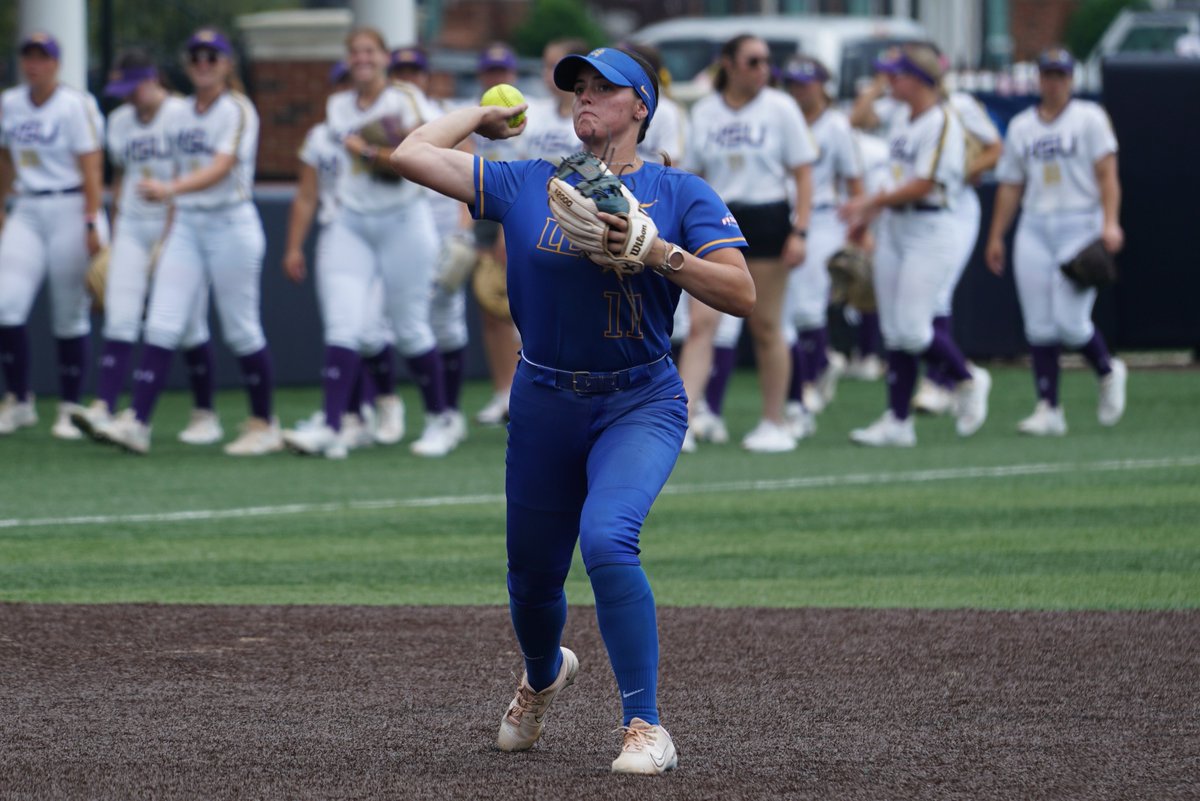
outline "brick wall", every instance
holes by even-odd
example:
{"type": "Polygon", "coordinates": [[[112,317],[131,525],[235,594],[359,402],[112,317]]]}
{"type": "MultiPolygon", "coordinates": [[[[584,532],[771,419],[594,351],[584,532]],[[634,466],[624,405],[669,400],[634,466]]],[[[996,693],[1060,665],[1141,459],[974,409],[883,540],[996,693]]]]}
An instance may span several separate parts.
{"type": "Polygon", "coordinates": [[[310,127],[323,119],[326,99],[329,93],[328,75],[331,65],[329,61],[255,61],[250,66],[250,79],[261,123],[257,168],[258,177],[263,180],[294,179],[297,169],[297,154],[310,127]]]}
{"type": "Polygon", "coordinates": [[[1050,46],[1062,43],[1069,18],[1079,5],[1079,0],[1012,0],[1010,11],[1011,34],[1013,42],[1013,61],[1033,60],[1040,51],[1050,46]]]}

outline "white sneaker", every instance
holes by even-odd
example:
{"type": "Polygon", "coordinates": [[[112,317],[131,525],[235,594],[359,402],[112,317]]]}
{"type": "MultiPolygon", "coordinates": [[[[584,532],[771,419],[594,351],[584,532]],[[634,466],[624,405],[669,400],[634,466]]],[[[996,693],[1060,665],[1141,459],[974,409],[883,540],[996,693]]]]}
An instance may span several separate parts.
{"type": "Polygon", "coordinates": [[[827,354],[828,364],[826,368],[818,378],[816,384],[816,388],[825,406],[832,402],[836,396],[838,382],[846,371],[847,366],[845,357],[839,351],[829,350],[827,354]]]}
{"type": "Polygon", "coordinates": [[[1051,407],[1047,401],[1039,400],[1032,415],[1020,421],[1017,426],[1018,432],[1033,436],[1063,436],[1068,432],[1062,407],[1051,407]]]}
{"type": "Polygon", "coordinates": [[[1111,363],[1111,372],[1099,380],[1099,399],[1097,413],[1100,424],[1104,426],[1113,426],[1122,418],[1126,404],[1127,365],[1120,358],[1112,358],[1111,363]]]}
{"type": "Polygon", "coordinates": [[[956,430],[960,437],[968,437],[976,433],[986,420],[988,412],[988,398],[992,382],[990,375],[986,369],[970,364],[971,379],[960,383],[954,391],[957,410],[956,430]]]}
{"type": "Polygon", "coordinates": [[[151,427],[139,421],[132,409],[126,409],[97,430],[96,436],[98,440],[113,444],[130,453],[141,455],[146,455],[150,449],[151,427]]]}
{"type": "Polygon", "coordinates": [[[475,419],[480,425],[500,425],[508,420],[509,393],[496,393],[484,408],[478,412],[475,419]]]}
{"type": "Polygon", "coordinates": [[[0,435],[10,434],[21,428],[37,425],[38,417],[33,393],[28,393],[26,402],[18,402],[14,393],[6,393],[0,403],[0,435]]]}
{"type": "Polygon", "coordinates": [[[426,457],[441,457],[446,455],[454,449],[458,444],[453,422],[446,412],[426,415],[425,425],[421,437],[410,444],[410,451],[416,455],[426,457]]]}
{"type": "MultiPolygon", "coordinates": [[[[339,437],[346,451],[372,446],[375,442],[372,428],[364,419],[357,414],[348,412],[342,415],[341,426],[339,437]]],[[[287,445],[287,432],[284,432],[285,446],[287,445]]],[[[319,427],[325,427],[323,418],[319,427]]],[[[344,458],[331,456],[327,453],[328,458],[344,458]]]]}
{"type": "Polygon", "coordinates": [[[660,725],[652,725],[635,716],[627,727],[622,727],[623,740],[621,754],[613,761],[611,769],[614,773],[645,775],[660,775],[677,767],[678,762],[676,749],[668,732],[660,725]]]}
{"type": "Polygon", "coordinates": [[[79,407],[70,413],[71,423],[84,434],[92,439],[101,440],[97,432],[100,428],[110,422],[113,418],[106,403],[101,400],[96,400],[88,407],[79,407]]]}
{"type": "Polygon", "coordinates": [[[456,445],[460,444],[466,440],[468,436],[468,430],[464,414],[459,409],[449,409],[444,413],[452,436],[456,445]]]}
{"type": "Polygon", "coordinates": [[[916,445],[916,440],[914,424],[911,416],[904,420],[898,420],[890,409],[868,427],[853,430],[850,434],[851,440],[858,444],[874,447],[912,447],[916,445]]]}
{"type": "Polygon", "coordinates": [[[712,412],[706,401],[702,399],[696,405],[695,419],[690,424],[697,441],[706,441],[715,444],[726,444],[729,440],[729,435],[725,422],[722,417],[712,412]]]}
{"type": "Polygon", "coordinates": [[[72,414],[80,414],[87,410],[79,404],[68,402],[59,402],[55,423],[51,426],[51,435],[56,438],[66,440],[81,440],[85,434],[72,422],[72,414]]]}
{"type": "Polygon", "coordinates": [[[342,435],[327,425],[323,424],[319,426],[308,426],[282,432],[282,440],[285,447],[291,452],[302,455],[317,455],[332,459],[345,459],[348,454],[346,443],[342,435]]]}
{"type": "Polygon", "coordinates": [[[914,410],[918,412],[934,415],[942,415],[954,409],[954,399],[951,392],[925,377],[922,377],[912,403],[914,410]]]}
{"type": "Polygon", "coordinates": [[[817,427],[815,415],[809,413],[799,401],[790,401],[785,405],[784,416],[785,424],[789,433],[797,441],[807,438],[816,432],[817,427]]]}
{"type": "Polygon", "coordinates": [[[872,354],[863,357],[855,357],[846,368],[844,374],[845,378],[864,381],[878,381],[885,373],[883,361],[878,355],[872,354]]]}
{"type": "Polygon", "coordinates": [[[374,432],[374,439],[376,443],[384,445],[392,445],[400,442],[405,433],[405,408],[402,399],[396,395],[378,396],[375,401],[376,413],[376,422],[374,432]]]}
{"type": "Polygon", "coordinates": [[[742,439],[742,447],[748,451],[762,453],[776,453],[794,450],[797,445],[796,440],[785,427],[768,420],[764,419],[749,433],[742,439]]]}
{"type": "Polygon", "coordinates": [[[823,397],[817,388],[815,384],[803,384],[802,393],[802,401],[805,408],[812,414],[820,414],[824,409],[826,405],[823,397]]]}
{"type": "Polygon", "coordinates": [[[284,446],[278,420],[274,419],[270,421],[255,417],[250,417],[239,426],[239,436],[223,448],[226,455],[243,456],[262,455],[282,451],[284,446]]]}
{"type": "Polygon", "coordinates": [[[325,414],[323,409],[318,409],[305,418],[296,423],[295,429],[299,430],[310,427],[320,426],[325,424],[325,414]]]}
{"type": "Polygon", "coordinates": [[[527,675],[523,674],[515,696],[502,718],[497,739],[497,748],[509,752],[529,750],[541,735],[544,727],[545,717],[552,702],[560,691],[573,684],[579,669],[579,660],[569,648],[560,647],[562,658],[559,674],[551,685],[539,692],[534,692],[527,682],[527,675]]]}
{"type": "Polygon", "coordinates": [[[698,448],[696,436],[692,428],[689,426],[685,432],[685,435],[681,447],[681,453],[692,453],[696,452],[698,448]]]}
{"type": "Polygon", "coordinates": [[[224,436],[224,432],[217,415],[213,410],[195,408],[191,412],[188,424],[176,437],[182,443],[193,445],[211,445],[220,442],[224,436]]]}

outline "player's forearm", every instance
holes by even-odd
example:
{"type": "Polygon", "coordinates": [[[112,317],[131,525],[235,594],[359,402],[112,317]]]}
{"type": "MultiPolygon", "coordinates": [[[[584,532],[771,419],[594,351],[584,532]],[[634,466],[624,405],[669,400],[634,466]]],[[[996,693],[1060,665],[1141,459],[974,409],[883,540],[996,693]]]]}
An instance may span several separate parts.
{"type": "MultiPolygon", "coordinates": [[[[672,280],[697,300],[719,311],[739,317],[747,317],[752,311],[756,302],[756,291],[754,283],[740,251],[733,249],[722,249],[709,253],[703,258],[685,252],[683,266],[679,271],[668,274],[668,280],[672,280]]],[[[662,244],[657,242],[656,250],[662,244]]],[[[651,258],[659,258],[653,254],[651,258]]]]}
{"type": "Polygon", "coordinates": [[[1111,155],[1099,164],[1097,168],[1101,207],[1102,207],[1105,225],[1116,224],[1119,219],[1121,199],[1121,190],[1119,182],[1115,155],[1111,155]]]}
{"type": "Polygon", "coordinates": [[[317,205],[316,201],[301,194],[297,194],[291,207],[286,238],[286,250],[291,251],[302,249],[309,232],[315,213],[317,205]]]}
{"type": "Polygon", "coordinates": [[[461,108],[425,124],[413,131],[396,149],[393,154],[393,165],[398,155],[402,159],[406,158],[411,150],[422,144],[440,148],[455,148],[475,131],[483,120],[488,108],[480,106],[461,108]]]}
{"type": "Polygon", "coordinates": [[[865,184],[862,178],[847,178],[845,181],[845,186],[848,198],[854,198],[861,197],[865,191],[865,184]]]}
{"type": "Polygon", "coordinates": [[[218,154],[210,164],[197,170],[178,177],[168,184],[169,194],[172,196],[200,191],[212,187],[229,175],[236,163],[235,157],[225,154],[218,154]]]}
{"type": "Polygon", "coordinates": [[[85,205],[84,210],[86,219],[94,221],[100,210],[102,202],[102,157],[100,151],[79,155],[79,161],[85,205]]]}
{"type": "Polygon", "coordinates": [[[877,208],[900,207],[919,201],[927,196],[936,186],[934,181],[921,178],[914,178],[891,192],[883,191],[876,194],[871,201],[871,205],[877,208]]]}
{"type": "Polygon", "coordinates": [[[14,171],[10,151],[6,149],[0,149],[0,208],[2,208],[8,196],[11,192],[14,179],[14,171]]]}
{"type": "Polygon", "coordinates": [[[993,214],[989,235],[990,240],[1001,240],[1009,228],[1015,216],[1020,197],[1021,189],[1019,185],[1001,183],[998,187],[995,196],[993,214]]]}
{"type": "Polygon", "coordinates": [[[807,231],[810,222],[812,206],[812,170],[811,165],[804,165],[795,170],[796,199],[793,223],[793,227],[798,230],[807,231]]]}
{"type": "Polygon", "coordinates": [[[998,162],[1003,150],[1001,142],[996,142],[984,148],[976,157],[968,167],[966,172],[968,180],[972,181],[983,173],[994,168],[998,162]]]}

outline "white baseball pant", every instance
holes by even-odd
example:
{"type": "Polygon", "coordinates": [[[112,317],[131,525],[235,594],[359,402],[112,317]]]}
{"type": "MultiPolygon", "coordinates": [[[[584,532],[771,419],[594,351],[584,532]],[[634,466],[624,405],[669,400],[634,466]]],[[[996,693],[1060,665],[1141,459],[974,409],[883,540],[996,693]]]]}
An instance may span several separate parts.
{"type": "Polygon", "coordinates": [[[939,291],[934,311],[934,317],[949,316],[952,312],[954,292],[973,254],[978,238],[981,219],[981,208],[978,196],[974,189],[967,188],[957,198],[954,208],[949,213],[954,221],[957,237],[955,259],[957,267],[939,291]]]}
{"type": "Polygon", "coordinates": [[[1060,265],[1070,260],[1084,247],[1099,237],[1103,224],[1103,212],[1098,209],[1076,212],[1023,214],[1017,229],[1013,253],[1014,274],[1027,340],[1032,345],[1060,344],[1073,349],[1086,345],[1095,333],[1091,317],[1097,294],[1096,288],[1080,289],[1061,273],[1060,265]]]}
{"type": "Polygon", "coordinates": [[[886,348],[921,355],[929,346],[933,337],[932,321],[938,294],[957,267],[956,259],[957,241],[955,224],[948,211],[901,211],[888,209],[880,226],[874,262],[874,276],[881,330],[886,348]]]}
{"type": "MultiPolygon", "coordinates": [[[[846,231],[845,225],[838,220],[836,208],[814,209],[809,226],[805,262],[791,269],[788,279],[784,316],[786,330],[797,328],[804,331],[822,328],[827,324],[827,312],[829,300],[830,280],[827,264],[829,257],[845,243],[846,231]]],[[[790,337],[794,338],[795,332],[791,331],[790,337]]]]}

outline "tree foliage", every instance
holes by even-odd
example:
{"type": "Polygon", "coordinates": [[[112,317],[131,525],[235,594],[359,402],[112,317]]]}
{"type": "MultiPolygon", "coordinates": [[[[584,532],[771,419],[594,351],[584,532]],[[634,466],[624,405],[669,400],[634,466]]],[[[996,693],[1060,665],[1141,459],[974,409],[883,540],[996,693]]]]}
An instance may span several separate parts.
{"type": "Polygon", "coordinates": [[[599,25],[589,16],[586,5],[575,0],[534,0],[525,21],[514,33],[513,45],[520,54],[528,56],[540,56],[546,44],[557,39],[568,37],[580,37],[594,47],[607,43],[607,37],[599,25]]]}
{"type": "Polygon", "coordinates": [[[1145,10],[1150,7],[1146,0],[1083,0],[1070,18],[1065,35],[1065,44],[1078,58],[1086,58],[1097,44],[1110,24],[1122,10],[1145,10]]]}

